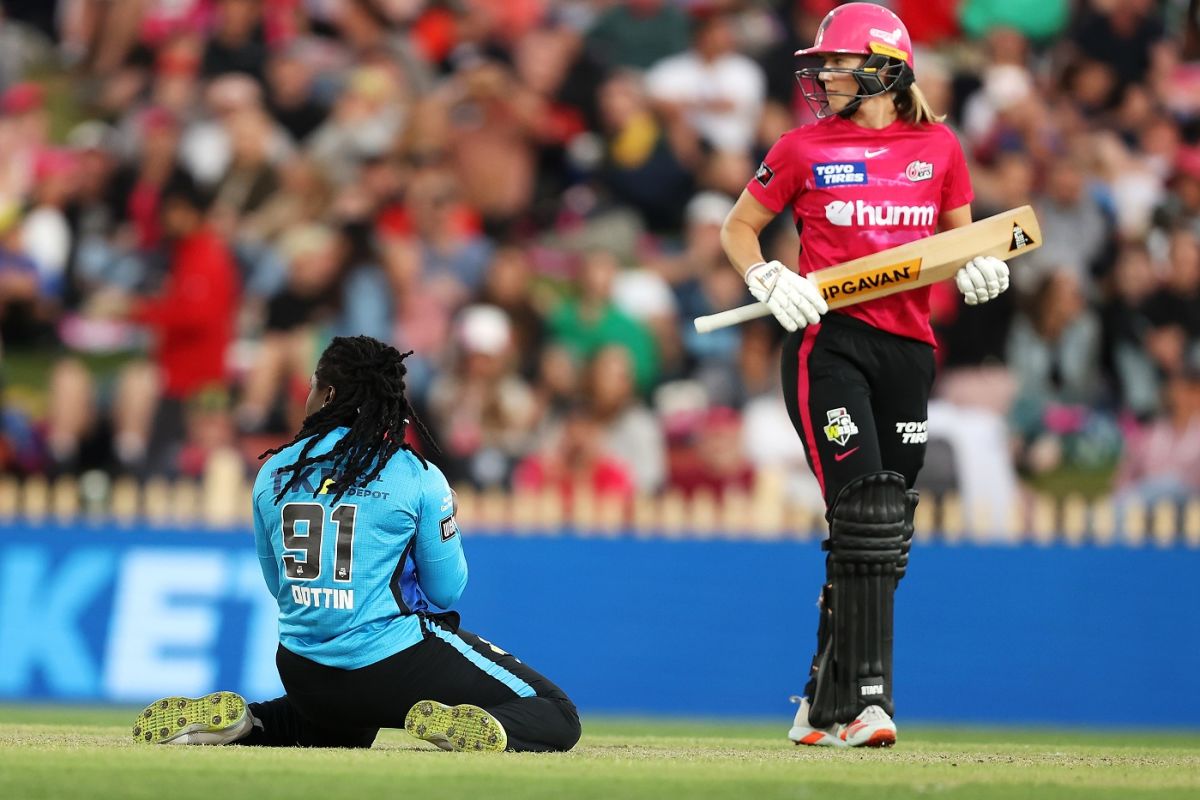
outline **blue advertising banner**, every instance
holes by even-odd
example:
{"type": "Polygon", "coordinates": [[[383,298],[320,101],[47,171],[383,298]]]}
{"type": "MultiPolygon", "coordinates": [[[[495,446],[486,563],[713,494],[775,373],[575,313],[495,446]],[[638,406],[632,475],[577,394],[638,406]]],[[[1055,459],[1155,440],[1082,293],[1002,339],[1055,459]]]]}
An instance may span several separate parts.
{"type": "MultiPolygon", "coordinates": [[[[790,716],[787,695],[802,689],[815,636],[815,600],[823,574],[823,555],[815,543],[505,537],[467,536],[471,581],[461,605],[465,626],[523,658],[564,688],[584,710],[683,715],[790,716]]],[[[918,546],[897,597],[895,675],[898,718],[923,721],[1181,725],[1200,718],[1200,698],[1190,688],[1200,668],[1200,549],[918,546]]],[[[0,526],[0,700],[135,703],[164,694],[195,694],[226,687],[258,700],[281,692],[274,666],[276,608],[265,590],[249,532],[124,532],[85,525],[0,526]]]]}

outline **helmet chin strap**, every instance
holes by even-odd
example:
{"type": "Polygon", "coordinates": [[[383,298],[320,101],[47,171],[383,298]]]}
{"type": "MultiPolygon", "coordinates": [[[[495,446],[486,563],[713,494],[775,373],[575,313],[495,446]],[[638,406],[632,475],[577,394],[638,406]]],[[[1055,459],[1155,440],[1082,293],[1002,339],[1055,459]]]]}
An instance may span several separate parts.
{"type": "Polygon", "coordinates": [[[836,113],[841,118],[849,120],[856,112],[861,105],[862,101],[867,98],[860,94],[849,101],[845,107],[836,113]]]}

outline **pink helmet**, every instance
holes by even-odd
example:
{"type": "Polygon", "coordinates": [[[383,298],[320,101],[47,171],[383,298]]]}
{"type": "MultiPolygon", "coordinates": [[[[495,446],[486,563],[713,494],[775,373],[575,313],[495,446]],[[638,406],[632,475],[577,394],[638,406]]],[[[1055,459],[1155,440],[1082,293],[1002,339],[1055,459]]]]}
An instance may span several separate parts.
{"type": "Polygon", "coordinates": [[[903,22],[891,11],[883,6],[865,2],[852,2],[835,8],[827,14],[820,24],[812,47],[796,51],[796,56],[807,56],[831,53],[860,54],[866,56],[875,54],[897,59],[913,68],[913,51],[910,36],[903,22]]]}

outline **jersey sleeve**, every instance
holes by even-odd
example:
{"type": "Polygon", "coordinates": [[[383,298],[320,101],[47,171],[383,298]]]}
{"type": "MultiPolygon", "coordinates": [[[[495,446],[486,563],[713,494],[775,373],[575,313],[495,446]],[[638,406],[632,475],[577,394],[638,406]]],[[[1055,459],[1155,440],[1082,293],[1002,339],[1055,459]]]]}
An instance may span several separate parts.
{"type": "Polygon", "coordinates": [[[440,608],[449,608],[459,599],[467,583],[468,570],[454,514],[454,496],[444,476],[435,466],[431,465],[424,475],[414,551],[417,579],[421,589],[428,599],[440,608]]]}
{"type": "Polygon", "coordinates": [[[258,496],[256,492],[253,502],[253,514],[255,545],[261,569],[268,588],[272,596],[278,596],[280,579],[278,561],[274,552],[270,536],[270,530],[263,518],[258,496]]]}
{"type": "Polygon", "coordinates": [[[941,208],[943,212],[959,208],[972,202],[974,196],[968,169],[961,144],[953,132],[947,129],[948,147],[950,151],[949,167],[942,187],[941,208]]]}
{"type": "Polygon", "coordinates": [[[803,187],[803,165],[797,155],[794,136],[786,133],[773,145],[747,185],[746,190],[766,207],[776,213],[781,213],[788,206],[803,187]]]}

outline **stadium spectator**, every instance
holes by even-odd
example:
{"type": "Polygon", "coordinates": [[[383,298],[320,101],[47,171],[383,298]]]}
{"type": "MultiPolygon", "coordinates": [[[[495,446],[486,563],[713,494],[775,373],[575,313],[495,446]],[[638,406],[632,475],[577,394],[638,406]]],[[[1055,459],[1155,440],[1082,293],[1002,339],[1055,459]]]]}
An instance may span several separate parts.
{"type": "Polygon", "coordinates": [[[1168,332],[1178,343],[1178,347],[1154,347],[1153,351],[1163,369],[1170,373],[1180,369],[1190,349],[1200,343],[1200,244],[1190,232],[1181,230],[1170,235],[1166,276],[1161,287],[1148,301],[1147,313],[1157,332],[1168,332]]]}
{"type": "Polygon", "coordinates": [[[518,465],[513,476],[513,487],[520,492],[540,492],[548,490],[558,493],[569,512],[579,491],[589,491],[594,497],[627,505],[632,500],[635,490],[634,476],[623,463],[606,454],[601,425],[584,406],[577,404],[566,409],[558,428],[547,436],[543,445],[518,465]]]}
{"type": "Polygon", "coordinates": [[[692,170],[698,166],[701,154],[695,132],[679,116],[659,116],[651,106],[641,79],[634,73],[617,73],[602,85],[599,100],[604,149],[599,174],[600,183],[616,201],[631,207],[642,215],[648,228],[653,231],[673,230],[679,227],[682,216],[681,212],[692,193],[695,180],[692,170]]]}
{"type": "MultiPolygon", "coordinates": [[[[1086,182],[1086,168],[1079,155],[1067,153],[1054,160],[1049,167],[1043,193],[1035,199],[1034,205],[1042,231],[1043,242],[1040,249],[1029,254],[1022,265],[1021,279],[1026,286],[1035,281],[1037,274],[1055,266],[1075,270],[1082,286],[1091,287],[1090,277],[1099,273],[1106,251],[1110,246],[1110,226],[1097,201],[1089,194],[1086,182]]],[[[1093,295],[1098,293],[1099,287],[1086,290],[1093,295]]]]}
{"type": "Polygon", "coordinates": [[[245,433],[256,433],[268,429],[281,432],[291,429],[302,422],[303,403],[316,354],[314,347],[318,325],[331,316],[336,298],[333,291],[339,266],[339,242],[334,231],[318,223],[296,225],[283,233],[278,251],[286,266],[286,282],[266,303],[262,332],[256,356],[246,374],[237,414],[239,428],[245,433]]]}
{"type": "Polygon", "coordinates": [[[1025,455],[1026,465],[1035,472],[1047,471],[1061,464],[1065,437],[1083,432],[1091,414],[1090,408],[1098,404],[1101,381],[1099,370],[1100,327],[1094,313],[1088,308],[1079,279],[1072,271],[1058,270],[1046,277],[1034,293],[1030,312],[1016,317],[1008,341],[1008,361],[1017,380],[1018,393],[1012,413],[1014,427],[1028,446],[1025,455]]]}
{"type": "Polygon", "coordinates": [[[663,433],[652,413],[636,395],[631,360],[627,351],[617,345],[600,349],[589,364],[584,381],[583,392],[595,420],[602,428],[607,455],[623,463],[633,477],[635,489],[642,494],[654,494],[666,479],[666,453],[663,433]]]}
{"type": "Polygon", "coordinates": [[[1187,228],[1194,237],[1200,237],[1200,147],[1181,147],[1177,153],[1169,184],[1172,192],[1164,198],[1164,202],[1159,211],[1160,226],[1187,228]]]}
{"type": "Polygon", "coordinates": [[[684,51],[689,45],[689,22],[684,10],[668,0],[624,0],[610,6],[597,17],[588,33],[588,44],[605,63],[611,66],[645,69],[665,58],[684,51]]]}
{"type": "Polygon", "coordinates": [[[538,129],[547,129],[546,121],[537,114],[538,99],[535,94],[521,91],[521,85],[512,70],[496,59],[478,56],[465,60],[452,82],[453,99],[448,106],[450,135],[448,152],[462,196],[482,217],[486,228],[493,233],[502,234],[523,215],[533,200],[536,180],[538,129]]]}
{"type": "Polygon", "coordinates": [[[1080,52],[1091,58],[1101,59],[1113,72],[1119,87],[1146,80],[1157,50],[1162,47],[1164,35],[1163,24],[1153,0],[1123,0],[1119,2],[1102,2],[1090,0],[1088,7],[1073,31],[1072,38],[1080,52]]]}
{"type": "Polygon", "coordinates": [[[548,322],[551,339],[565,346],[579,359],[589,359],[607,345],[617,345],[626,349],[632,360],[637,387],[640,392],[648,392],[656,380],[658,357],[653,337],[646,328],[618,309],[612,300],[613,284],[620,267],[613,255],[607,251],[593,250],[583,256],[578,283],[578,297],[563,299],[550,315],[548,322]]]}
{"type": "Polygon", "coordinates": [[[546,339],[546,323],[533,297],[533,268],[528,255],[522,248],[515,246],[503,246],[497,249],[486,273],[478,299],[480,303],[496,306],[504,312],[511,325],[514,348],[520,374],[527,380],[532,380],[537,374],[539,359],[546,339]]]}
{"type": "Polygon", "coordinates": [[[31,196],[33,206],[24,218],[21,235],[24,249],[37,267],[44,293],[60,301],[63,294],[69,256],[74,244],[65,211],[74,194],[77,164],[72,152],[64,149],[46,149],[39,154],[34,170],[35,186],[31,196]]]}
{"type": "Polygon", "coordinates": [[[0,210],[0,344],[12,341],[25,333],[25,322],[32,316],[38,316],[38,306],[43,302],[52,302],[53,297],[47,295],[36,263],[26,252],[19,218],[20,212],[14,205],[0,210]]]}
{"type": "Polygon", "coordinates": [[[694,23],[691,49],[655,63],[646,73],[647,92],[666,117],[682,116],[711,149],[745,154],[753,144],[766,92],[766,79],[760,67],[751,59],[737,52],[731,18],[723,13],[715,11],[700,16],[694,23]]]}
{"type": "Polygon", "coordinates": [[[691,447],[675,454],[671,462],[668,481],[671,488],[679,491],[689,498],[701,493],[708,493],[720,499],[728,492],[737,491],[748,493],[753,484],[754,470],[742,447],[742,420],[735,410],[724,407],[713,407],[694,429],[691,447]]]}
{"type": "Polygon", "coordinates": [[[1123,508],[1135,503],[1148,509],[1163,501],[1179,504],[1200,496],[1200,363],[1193,358],[1167,380],[1164,400],[1165,412],[1161,417],[1131,433],[1116,478],[1118,508],[1123,508]]]}
{"type": "Polygon", "coordinates": [[[974,38],[978,38],[997,28],[1007,28],[1019,31],[1030,38],[1045,41],[1061,32],[1068,22],[1071,4],[1064,0],[1023,0],[1014,3],[1007,0],[967,0],[959,4],[959,20],[965,33],[974,38]]]}
{"type": "Polygon", "coordinates": [[[230,163],[216,184],[213,212],[218,218],[227,220],[227,230],[232,233],[244,217],[259,210],[279,187],[279,178],[270,151],[273,129],[270,119],[260,108],[239,110],[230,115],[227,125],[230,141],[230,163]]]}
{"type": "Polygon", "coordinates": [[[362,66],[352,72],[326,120],[311,135],[307,147],[312,156],[320,162],[335,184],[340,186],[351,183],[362,160],[385,154],[394,138],[402,128],[407,110],[405,76],[397,70],[376,66],[362,66]]]}
{"type": "MultiPolygon", "coordinates": [[[[179,172],[163,188],[160,200],[161,230],[171,245],[170,267],[161,292],[156,296],[131,300],[122,294],[95,294],[88,310],[95,315],[123,317],[148,328],[153,336],[155,376],[137,381],[129,390],[141,395],[129,405],[154,409],[147,441],[127,441],[122,459],[154,473],[172,473],[178,469],[178,452],[186,433],[186,414],[189,403],[203,396],[226,408],[227,384],[226,354],[232,342],[239,290],[237,273],[230,248],[205,221],[211,198],[185,173],[179,172]],[[161,392],[161,399],[151,399],[161,392]]],[[[129,426],[146,431],[145,422],[129,426]]]]}
{"type": "Polygon", "coordinates": [[[157,107],[147,109],[139,115],[139,142],[141,156],[136,163],[123,169],[116,179],[120,187],[122,212],[131,227],[131,244],[134,249],[144,251],[157,247],[162,238],[162,233],[159,209],[162,189],[176,168],[180,133],[179,121],[169,112],[157,107]]]}
{"type": "Polygon", "coordinates": [[[533,447],[531,436],[536,423],[537,406],[531,389],[515,370],[516,357],[512,327],[505,313],[493,305],[471,305],[462,311],[456,323],[456,356],[452,368],[440,374],[432,384],[427,401],[434,432],[439,438],[444,467],[458,478],[479,487],[497,488],[507,486],[515,464],[533,447]]]}
{"type": "Polygon", "coordinates": [[[1131,243],[1123,246],[1116,258],[1111,296],[1101,311],[1104,340],[1104,363],[1113,376],[1119,407],[1139,419],[1149,418],[1159,410],[1161,376],[1177,357],[1172,355],[1164,364],[1156,363],[1153,354],[1156,336],[1148,302],[1154,293],[1154,270],[1150,254],[1144,245],[1131,243]]]}
{"type": "Polygon", "coordinates": [[[302,144],[325,120],[329,110],[315,98],[313,66],[307,61],[312,48],[306,48],[298,42],[278,49],[271,54],[267,65],[268,111],[287,132],[294,143],[302,144]]]}
{"type": "Polygon", "coordinates": [[[5,155],[0,173],[0,202],[20,202],[26,198],[33,185],[33,173],[38,153],[48,145],[49,122],[45,107],[44,91],[36,84],[25,82],[11,86],[0,95],[0,141],[5,155]]]}
{"type": "Polygon", "coordinates": [[[266,51],[261,24],[262,4],[256,0],[218,0],[214,12],[214,20],[203,56],[201,69],[204,76],[209,78],[231,72],[247,74],[259,81],[263,81],[266,51]]]}

